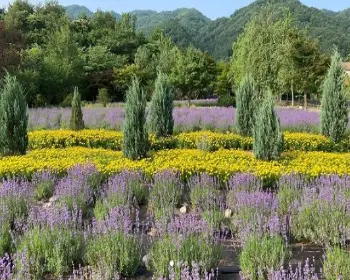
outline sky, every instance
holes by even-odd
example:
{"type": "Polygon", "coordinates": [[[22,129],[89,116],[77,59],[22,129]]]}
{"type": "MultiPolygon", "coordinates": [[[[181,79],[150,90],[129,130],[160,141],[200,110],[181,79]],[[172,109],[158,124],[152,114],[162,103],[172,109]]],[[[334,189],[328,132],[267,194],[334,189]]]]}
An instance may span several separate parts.
{"type": "MultiPolygon", "coordinates": [[[[148,9],[157,11],[172,10],[184,7],[191,8],[195,8],[203,13],[203,14],[212,19],[225,16],[226,17],[230,16],[235,10],[246,6],[255,0],[167,0],[111,0],[98,0],[100,1],[92,0],[59,0],[59,4],[66,5],[74,4],[83,5],[94,11],[98,8],[105,10],[112,10],[119,13],[128,12],[137,9],[142,9],[140,10],[148,9]]],[[[301,0],[301,2],[309,6],[336,11],[342,10],[350,7],[350,0],[301,0]]],[[[13,1],[9,0],[0,0],[0,7],[6,6],[13,1]]],[[[46,0],[29,0],[33,3],[42,3],[46,0]]]]}

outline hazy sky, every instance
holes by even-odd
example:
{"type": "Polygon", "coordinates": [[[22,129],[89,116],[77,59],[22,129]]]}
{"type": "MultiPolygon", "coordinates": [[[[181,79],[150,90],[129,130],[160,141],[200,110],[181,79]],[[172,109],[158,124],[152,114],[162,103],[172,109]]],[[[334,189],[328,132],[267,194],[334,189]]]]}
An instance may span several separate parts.
{"type": "MultiPolygon", "coordinates": [[[[229,16],[237,9],[245,6],[253,2],[253,0],[168,0],[170,1],[162,0],[98,0],[100,1],[92,0],[58,0],[63,5],[78,4],[87,6],[90,10],[94,11],[98,8],[105,10],[113,10],[119,13],[131,11],[137,9],[149,9],[158,11],[169,10],[184,7],[195,8],[201,11],[205,15],[213,19],[224,16],[229,16]]],[[[350,0],[301,0],[301,2],[309,6],[337,11],[342,10],[346,8],[350,8],[350,0]]],[[[0,0],[0,7],[6,6],[13,1],[9,0],[0,0]]],[[[46,2],[41,0],[30,0],[34,3],[41,3],[46,2]]]]}

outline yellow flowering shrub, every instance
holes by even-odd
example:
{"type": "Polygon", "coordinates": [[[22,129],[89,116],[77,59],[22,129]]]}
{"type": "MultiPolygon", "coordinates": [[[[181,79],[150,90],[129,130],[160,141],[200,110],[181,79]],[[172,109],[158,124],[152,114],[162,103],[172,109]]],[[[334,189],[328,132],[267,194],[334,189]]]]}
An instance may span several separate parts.
{"type": "MultiPolygon", "coordinates": [[[[97,130],[87,130],[77,131],[61,130],[53,131],[46,130],[42,131],[29,132],[29,149],[52,148],[61,148],[77,146],[118,150],[122,150],[122,133],[117,131],[97,130]]],[[[152,135],[149,136],[152,151],[153,150],[172,149],[176,148],[195,149],[199,148],[200,150],[214,151],[221,149],[233,149],[252,150],[253,139],[249,137],[243,137],[234,133],[220,133],[208,131],[201,131],[197,132],[191,132],[183,133],[170,137],[158,139],[152,135]]],[[[335,144],[329,139],[321,135],[305,133],[293,133],[285,132],[285,151],[292,151],[296,150],[305,151],[328,151],[345,152],[350,151],[350,139],[345,139],[339,144],[335,144]]]]}
{"type": "Polygon", "coordinates": [[[78,164],[94,163],[101,172],[106,175],[110,175],[125,169],[142,170],[147,174],[152,175],[160,170],[171,169],[178,171],[185,177],[190,176],[198,172],[205,172],[211,175],[215,175],[224,180],[228,179],[233,174],[239,172],[247,172],[255,174],[264,179],[274,179],[283,174],[298,173],[308,176],[313,177],[323,174],[340,174],[338,175],[350,174],[350,153],[300,152],[295,151],[284,153],[282,158],[277,161],[267,162],[256,160],[250,152],[235,150],[221,150],[214,152],[207,152],[199,150],[178,149],[170,150],[164,150],[157,152],[152,152],[149,158],[138,161],[132,161],[124,158],[122,152],[118,152],[102,149],[92,149],[80,147],[72,147],[64,149],[49,149],[33,150],[24,156],[4,157],[0,159],[0,177],[22,175],[29,176],[35,172],[49,168],[54,171],[60,173],[64,173],[68,168],[78,164]]]}

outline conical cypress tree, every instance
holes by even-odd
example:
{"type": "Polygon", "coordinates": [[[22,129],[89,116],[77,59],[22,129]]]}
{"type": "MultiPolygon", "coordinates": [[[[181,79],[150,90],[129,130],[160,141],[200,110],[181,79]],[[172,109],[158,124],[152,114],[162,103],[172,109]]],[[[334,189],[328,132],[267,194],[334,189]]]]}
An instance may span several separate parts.
{"type": "Polygon", "coordinates": [[[322,96],[321,105],[321,133],[326,136],[331,138],[336,143],[340,141],[344,135],[348,124],[348,120],[347,99],[345,85],[345,76],[346,74],[343,69],[341,63],[341,58],[338,52],[336,50],[333,56],[331,64],[322,87],[323,92],[322,96]]]}
{"type": "Polygon", "coordinates": [[[27,105],[23,88],[16,78],[7,74],[4,79],[4,83],[0,95],[0,154],[5,155],[21,155],[26,153],[28,144],[28,136],[27,132],[28,120],[27,105]]]}
{"type": "Polygon", "coordinates": [[[256,97],[257,95],[255,83],[251,75],[247,75],[242,82],[236,93],[236,107],[237,105],[236,114],[236,129],[239,134],[245,136],[253,136],[253,130],[255,121],[256,113],[256,97]]]}
{"type": "Polygon", "coordinates": [[[130,159],[134,160],[143,158],[146,156],[148,149],[148,136],[146,130],[146,118],[145,114],[146,106],[146,96],[140,86],[139,80],[136,77],[132,82],[132,83],[127,92],[126,97],[125,117],[124,122],[123,150],[124,156],[130,159]]]}
{"type": "Polygon", "coordinates": [[[154,90],[151,102],[149,116],[149,132],[153,134],[157,137],[163,137],[168,136],[173,134],[174,121],[173,118],[173,91],[171,87],[169,82],[169,78],[163,73],[159,72],[155,84],[155,90],[154,90]]]}
{"type": "Polygon", "coordinates": [[[254,154],[257,159],[268,160],[278,159],[283,149],[284,144],[284,140],[280,125],[280,121],[274,109],[274,102],[271,91],[263,101],[260,109],[257,115],[256,121],[254,127],[254,141],[253,148],[254,154]]]}
{"type": "Polygon", "coordinates": [[[72,109],[70,121],[70,129],[75,131],[84,129],[84,125],[83,116],[81,105],[81,96],[79,92],[77,87],[75,87],[72,102],[72,109]]]}

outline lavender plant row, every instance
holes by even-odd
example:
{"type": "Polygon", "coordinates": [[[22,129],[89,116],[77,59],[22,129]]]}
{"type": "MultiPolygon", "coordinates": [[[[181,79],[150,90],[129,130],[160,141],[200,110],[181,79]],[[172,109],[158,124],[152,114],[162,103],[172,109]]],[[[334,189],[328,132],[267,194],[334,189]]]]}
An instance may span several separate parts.
{"type": "MultiPolygon", "coordinates": [[[[201,130],[233,131],[235,123],[235,108],[210,107],[190,108],[182,108],[174,108],[175,131],[180,132],[186,131],[201,130]]],[[[29,130],[46,129],[53,129],[68,128],[69,124],[70,112],[70,108],[39,108],[39,109],[29,109],[29,130]]],[[[124,115],[124,108],[120,107],[114,107],[112,108],[84,108],[83,111],[85,124],[89,128],[100,128],[122,130],[124,115]]],[[[277,111],[283,127],[291,131],[317,131],[319,122],[319,113],[315,111],[308,111],[296,109],[279,108],[277,111]]]]}
{"type": "Polygon", "coordinates": [[[218,276],[224,246],[231,251],[235,248],[226,246],[228,240],[243,248],[240,259],[243,279],[259,279],[260,275],[268,279],[318,279],[317,269],[308,262],[297,267],[289,266],[290,250],[297,241],[314,244],[327,251],[327,257],[324,261],[324,274],[327,279],[347,273],[350,256],[346,251],[335,251],[331,248],[346,248],[350,237],[350,177],[333,175],[320,177],[312,180],[294,174],[282,176],[272,189],[266,189],[261,180],[250,174],[236,174],[225,184],[207,174],[195,175],[183,183],[179,174],[169,171],[164,171],[149,178],[138,172],[125,171],[105,179],[93,165],[70,168],[66,176],[60,177],[48,171],[36,174],[31,181],[21,178],[2,181],[0,189],[0,256],[0,279],[44,279],[48,274],[58,279],[64,276],[73,279],[120,279],[124,276],[134,275],[143,267],[152,272],[154,279],[213,279],[218,276]],[[244,259],[254,238],[267,241],[280,240],[283,252],[275,255],[267,250],[274,250],[276,244],[271,247],[257,246],[254,250],[255,258],[244,259]],[[248,271],[245,267],[252,267],[254,272],[248,271]]]}

